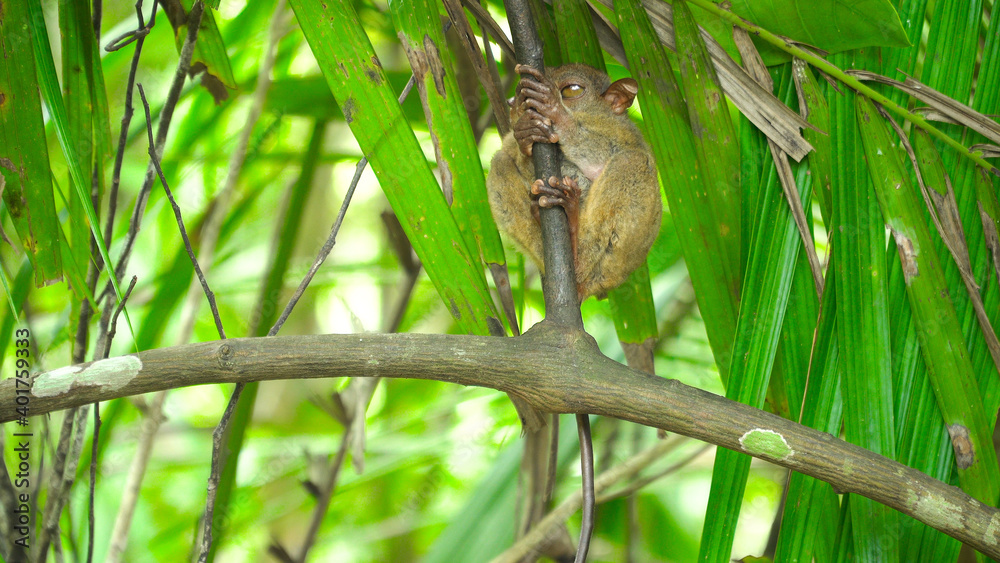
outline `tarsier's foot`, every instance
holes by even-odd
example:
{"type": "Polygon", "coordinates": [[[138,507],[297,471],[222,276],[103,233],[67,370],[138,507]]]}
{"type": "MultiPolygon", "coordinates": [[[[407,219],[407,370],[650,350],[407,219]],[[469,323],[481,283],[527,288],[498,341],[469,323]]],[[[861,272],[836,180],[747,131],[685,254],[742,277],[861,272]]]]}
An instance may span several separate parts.
{"type": "Polygon", "coordinates": [[[537,197],[538,205],[545,208],[560,206],[565,208],[568,213],[578,211],[581,191],[576,181],[568,176],[561,179],[551,175],[547,183],[538,178],[532,185],[531,190],[532,195],[537,197]]]}
{"type": "Polygon", "coordinates": [[[551,175],[547,183],[538,178],[530,187],[534,202],[532,207],[537,219],[538,207],[549,208],[559,206],[564,208],[567,216],[570,237],[574,259],[577,255],[577,236],[579,221],[579,214],[581,191],[576,181],[568,176],[561,179],[551,175]]]}

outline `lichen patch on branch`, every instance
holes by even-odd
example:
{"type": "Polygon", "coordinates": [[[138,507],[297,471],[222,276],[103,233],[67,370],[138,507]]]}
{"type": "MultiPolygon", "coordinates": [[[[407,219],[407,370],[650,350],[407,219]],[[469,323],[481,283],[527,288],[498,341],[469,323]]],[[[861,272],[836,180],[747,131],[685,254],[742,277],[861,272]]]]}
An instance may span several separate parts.
{"type": "Polygon", "coordinates": [[[89,386],[98,386],[105,390],[113,391],[126,385],[142,371],[143,363],[136,355],[128,355],[94,362],[84,366],[69,366],[40,374],[33,382],[32,394],[37,397],[50,397],[62,394],[70,391],[74,388],[89,386]]]}
{"type": "Polygon", "coordinates": [[[746,432],[739,440],[744,451],[752,455],[780,460],[784,460],[795,454],[794,450],[791,448],[785,438],[779,433],[772,430],[759,428],[755,428],[746,432]]]}

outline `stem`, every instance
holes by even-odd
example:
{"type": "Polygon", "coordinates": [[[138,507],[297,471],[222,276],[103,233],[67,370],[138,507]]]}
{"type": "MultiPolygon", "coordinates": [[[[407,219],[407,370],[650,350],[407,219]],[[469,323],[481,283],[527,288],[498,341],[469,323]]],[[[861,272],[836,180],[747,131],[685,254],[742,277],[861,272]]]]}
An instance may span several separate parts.
{"type": "Polygon", "coordinates": [[[795,57],[802,59],[848,86],[858,93],[868,97],[902,119],[912,123],[916,126],[973,161],[979,166],[1000,177],[1000,169],[985,160],[980,153],[974,153],[962,144],[931,125],[924,117],[909,111],[834,65],[807,50],[789,43],[787,39],[764,29],[745,20],[736,14],[719,6],[710,0],[687,0],[692,3],[732,24],[742,28],[795,57]]]}

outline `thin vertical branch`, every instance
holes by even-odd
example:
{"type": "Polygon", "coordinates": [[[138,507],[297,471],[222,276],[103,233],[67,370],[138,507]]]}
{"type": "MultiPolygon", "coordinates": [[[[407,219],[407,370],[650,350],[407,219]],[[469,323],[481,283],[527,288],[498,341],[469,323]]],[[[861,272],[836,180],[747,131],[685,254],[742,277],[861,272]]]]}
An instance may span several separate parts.
{"type": "Polygon", "coordinates": [[[124,111],[122,117],[117,148],[113,167],[111,188],[108,200],[108,217],[105,224],[104,239],[108,241],[112,240],[114,223],[117,212],[117,204],[124,154],[127,142],[129,125],[134,112],[132,100],[136,74],[141,53],[145,38],[150,32],[155,24],[156,15],[159,0],[154,0],[149,22],[145,24],[142,12],[142,0],[137,0],[135,6],[138,23],[138,27],[134,31],[130,32],[115,40],[106,47],[106,51],[111,52],[115,51],[134,41],[136,45],[131,62],[126,84],[124,111]]]}
{"type": "MultiPolygon", "coordinates": [[[[283,32],[285,4],[284,0],[278,0],[272,13],[269,35],[269,43],[258,71],[252,102],[238,140],[230,159],[225,182],[222,189],[216,197],[213,205],[209,206],[208,216],[204,220],[199,248],[200,261],[206,271],[211,270],[218,240],[225,215],[229,211],[230,203],[245,162],[252,132],[263,111],[264,104],[271,84],[271,73],[276,57],[278,41],[283,32]]],[[[192,281],[183,307],[180,334],[184,335],[192,333],[199,306],[200,298],[198,286],[192,281]]]]}
{"type": "MultiPolygon", "coordinates": [[[[345,195],[340,209],[328,236],[324,244],[306,275],[305,275],[276,322],[268,332],[268,336],[274,336],[281,328],[295,306],[335,245],[337,236],[361,176],[368,162],[367,158],[363,158],[358,162],[354,175],[345,195]]],[[[399,97],[399,104],[407,98],[415,83],[415,78],[411,75],[399,97]]]]}
{"type": "MultiPolygon", "coordinates": [[[[101,424],[100,411],[100,403],[93,403],[94,413],[94,425],[92,433],[91,454],[89,473],[88,535],[87,554],[87,563],[92,563],[95,540],[95,506],[98,451],[101,424]]],[[[115,311],[111,322],[107,340],[108,345],[102,353],[102,359],[107,359],[110,348],[110,343],[115,335],[118,318],[129,298],[137,281],[137,277],[133,276],[129,285],[115,311]]]]}
{"type": "MultiPolygon", "coordinates": [[[[187,34],[161,116],[152,152],[153,158],[148,166],[143,184],[140,190],[117,266],[117,270],[108,273],[119,278],[123,276],[140,227],[145,208],[156,174],[156,169],[182,88],[190,71],[190,64],[205,6],[201,0],[197,0],[188,15],[187,34]]],[[[127,476],[125,490],[112,533],[107,561],[119,561],[125,548],[134,511],[145,470],[152,450],[153,439],[162,421],[161,411],[165,393],[161,392],[155,396],[144,424],[137,451],[127,476]]],[[[100,341],[106,342],[111,331],[102,319],[100,341]]],[[[136,33],[136,42],[141,41],[148,31],[136,33]]],[[[138,53],[133,58],[133,66],[137,65],[138,53]]],[[[122,138],[127,134],[127,127],[123,127],[122,138]]],[[[110,293],[110,282],[103,292],[110,293]]],[[[131,95],[131,87],[127,95],[128,100],[131,95]]],[[[151,127],[147,116],[147,129],[151,127]]]]}
{"type": "MultiPolygon", "coordinates": [[[[580,311],[567,217],[563,208],[541,208],[540,214],[546,275],[543,279],[543,290],[546,307],[546,319],[564,325],[582,329],[583,325],[580,311]]],[[[527,0],[505,0],[505,6],[514,42],[516,57],[519,62],[536,68],[544,73],[544,61],[542,48],[527,0]]],[[[589,420],[586,414],[578,414],[577,422],[581,445],[582,483],[584,500],[582,526],[576,558],[576,563],[585,561],[593,528],[594,500],[593,465],[593,450],[589,420]]],[[[561,177],[560,166],[560,150],[556,144],[540,143],[534,146],[532,154],[536,178],[546,180],[551,177],[561,177]]]]}
{"type": "MultiPolygon", "coordinates": [[[[566,214],[564,208],[540,208],[545,271],[543,286],[546,309],[546,320],[583,330],[583,326],[576,284],[576,277],[566,214]]],[[[544,73],[544,59],[541,45],[527,0],[505,0],[505,6],[514,42],[516,57],[519,62],[536,68],[544,73]]],[[[593,527],[594,499],[593,468],[593,452],[588,415],[577,415],[577,422],[581,445],[581,462],[586,467],[582,473],[584,502],[582,526],[576,559],[577,563],[585,562],[593,527]]],[[[560,166],[561,153],[557,145],[548,143],[539,143],[534,146],[532,154],[536,178],[546,180],[551,177],[561,177],[560,166]]]]}
{"type": "MultiPolygon", "coordinates": [[[[187,35],[183,45],[177,67],[161,113],[155,141],[156,155],[161,155],[180,95],[191,69],[191,61],[204,9],[202,0],[197,0],[188,15],[187,35]]],[[[153,165],[151,162],[147,167],[143,184],[138,194],[128,229],[116,267],[114,275],[121,279],[127,267],[141,224],[145,209],[156,175],[153,165]]],[[[109,281],[102,294],[111,293],[112,287],[109,281]]],[[[141,35],[136,40],[143,39],[141,35]]]]}

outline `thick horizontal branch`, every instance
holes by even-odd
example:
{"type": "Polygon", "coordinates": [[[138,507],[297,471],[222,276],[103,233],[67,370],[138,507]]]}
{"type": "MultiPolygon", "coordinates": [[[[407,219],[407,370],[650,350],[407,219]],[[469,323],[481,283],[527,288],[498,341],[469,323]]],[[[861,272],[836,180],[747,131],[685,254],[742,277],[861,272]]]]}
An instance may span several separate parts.
{"type": "Polygon", "coordinates": [[[520,397],[541,411],[557,413],[587,413],[617,418],[674,432],[757,457],[830,483],[838,493],[855,493],[886,504],[964,542],[994,558],[1000,558],[1000,512],[975,500],[959,489],[936,480],[920,472],[826,434],[779,417],[677,382],[630,369],[602,355],[587,334],[543,323],[517,338],[402,334],[363,334],[231,339],[166,348],[56,370],[34,376],[31,393],[16,389],[14,379],[0,380],[0,423],[18,419],[16,396],[29,397],[29,414],[33,416],[95,402],[191,385],[287,379],[342,377],[384,377],[425,379],[492,388],[520,397]]]}

